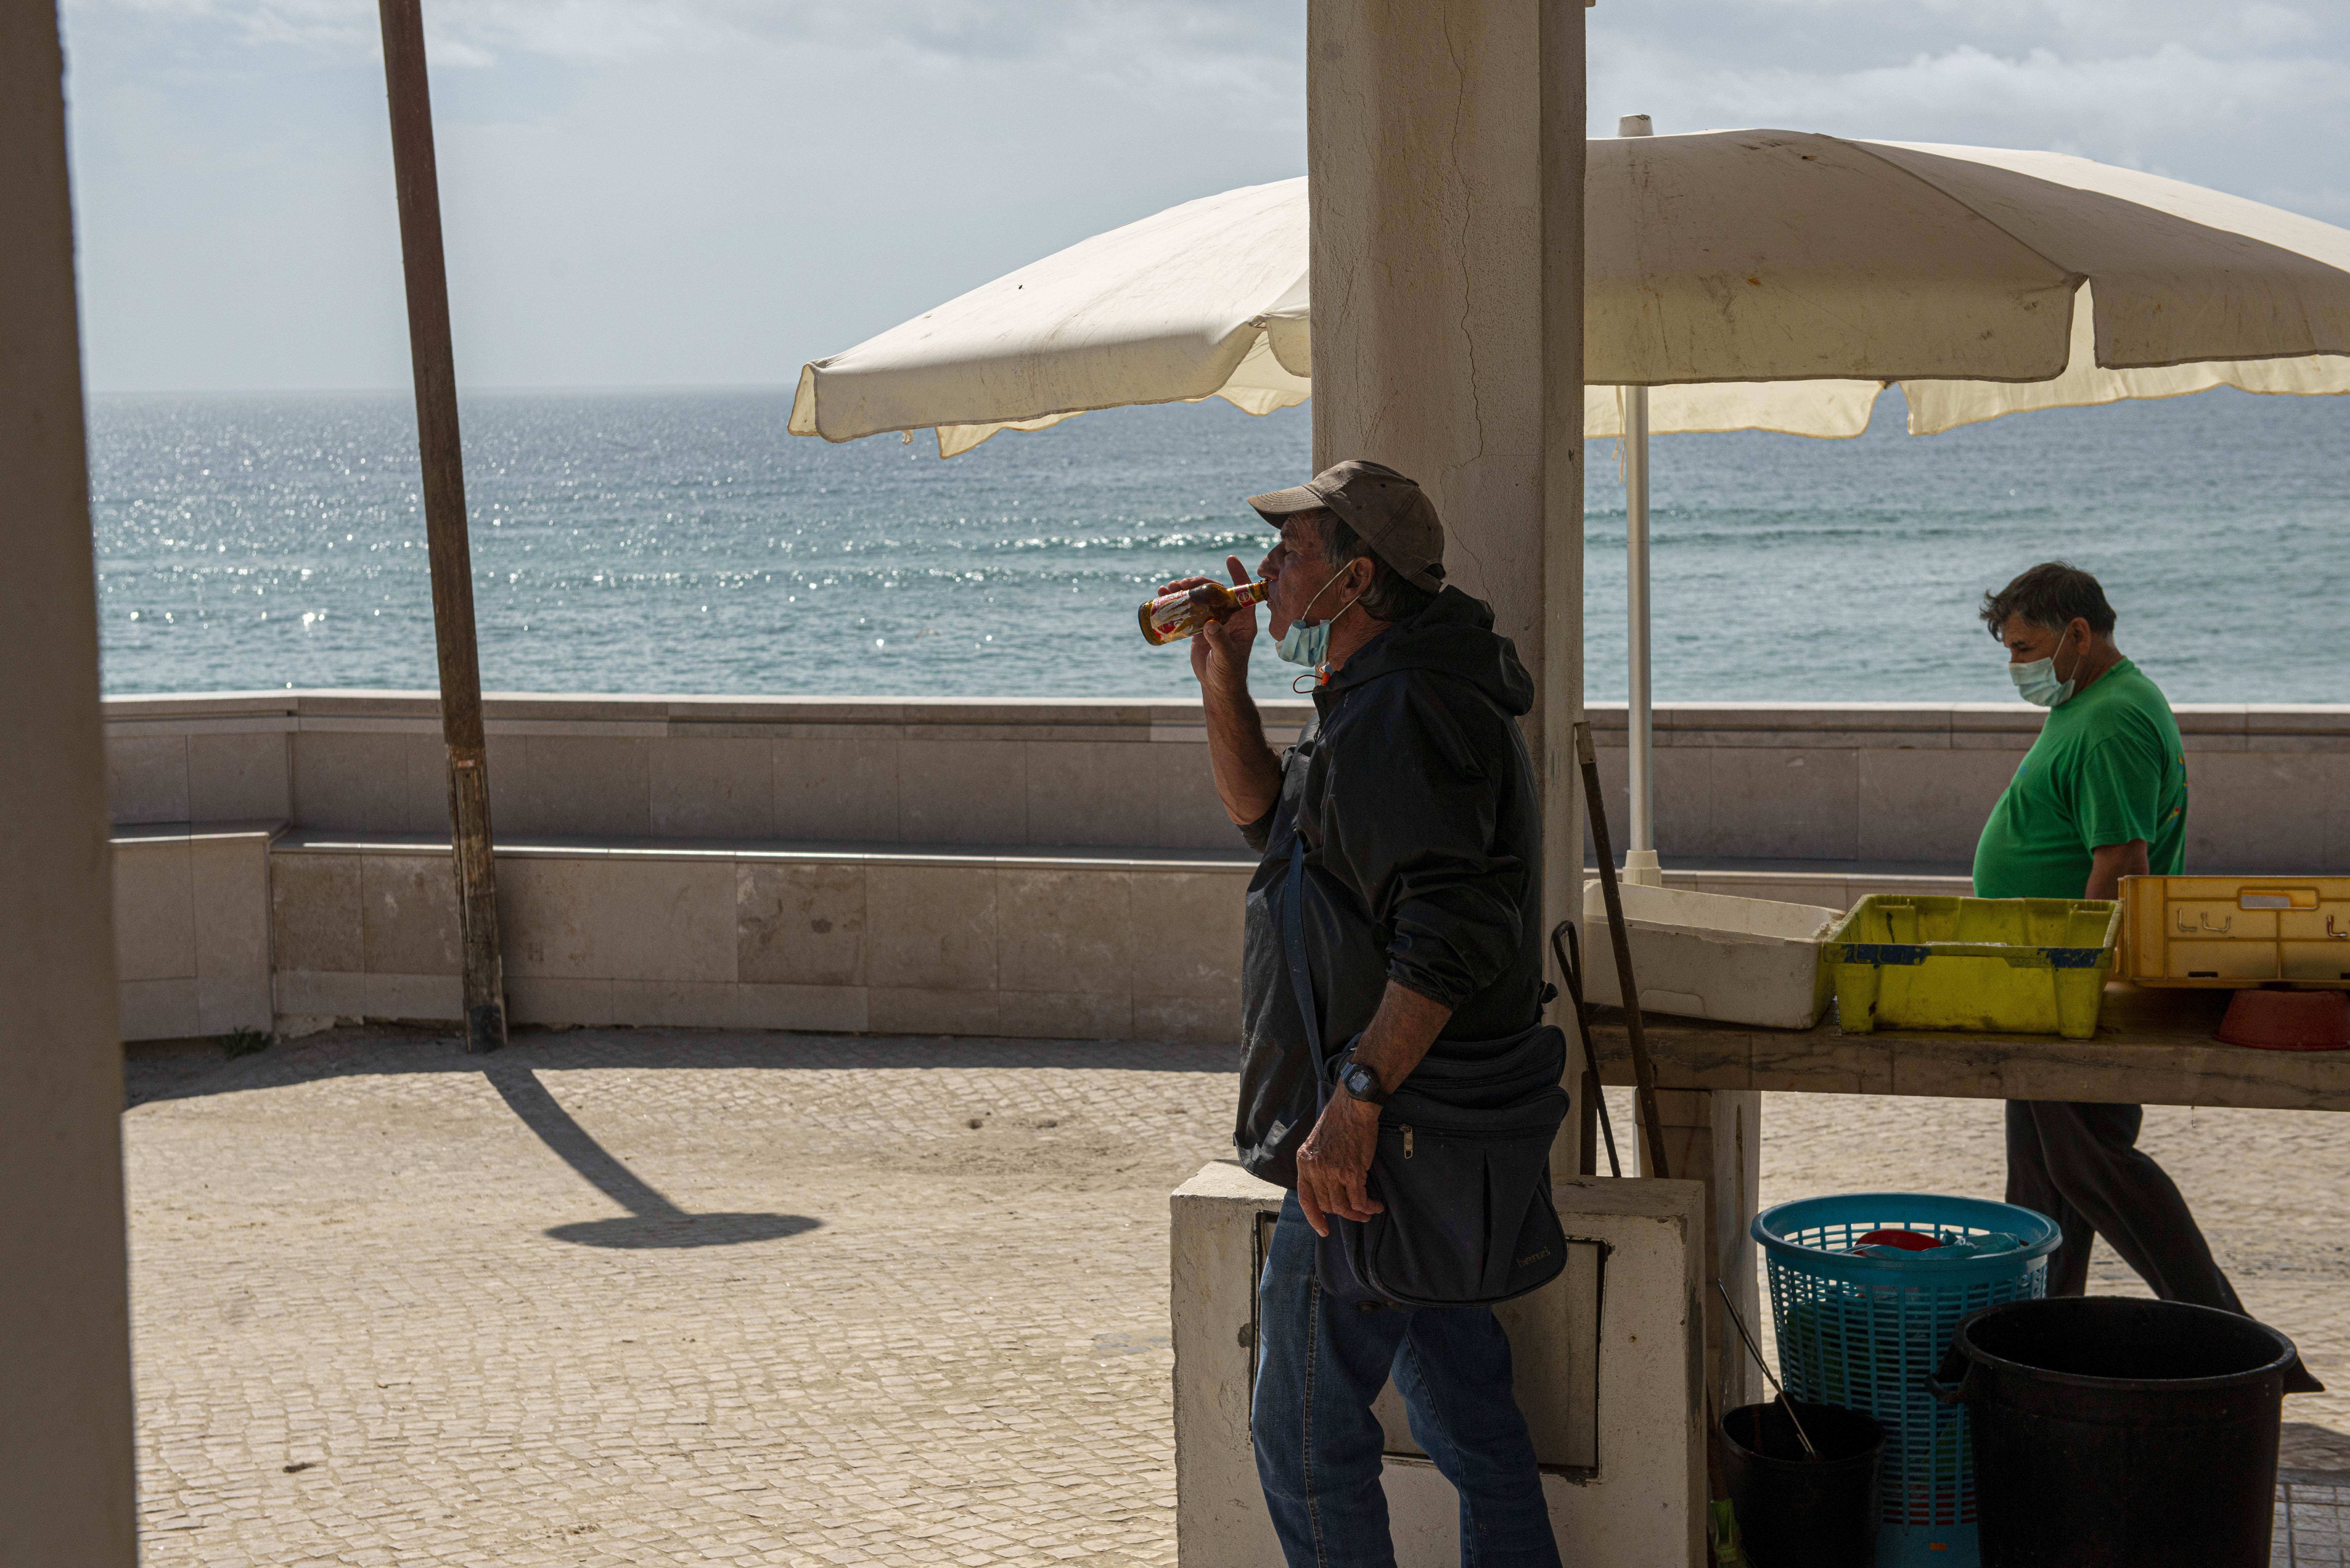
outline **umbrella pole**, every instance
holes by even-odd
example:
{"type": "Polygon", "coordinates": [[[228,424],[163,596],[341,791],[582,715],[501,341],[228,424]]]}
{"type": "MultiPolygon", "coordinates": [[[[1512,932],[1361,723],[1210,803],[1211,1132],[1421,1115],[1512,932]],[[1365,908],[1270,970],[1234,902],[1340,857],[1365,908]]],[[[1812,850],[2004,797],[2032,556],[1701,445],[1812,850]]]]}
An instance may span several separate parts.
{"type": "Polygon", "coordinates": [[[1627,544],[1627,652],[1629,751],[1629,822],[1625,870],[1628,880],[1639,881],[1656,865],[1653,818],[1653,726],[1651,691],[1648,470],[1648,389],[1644,386],[1625,387],[1624,427],[1627,544]]]}
{"type": "MultiPolygon", "coordinates": [[[[1627,545],[1627,643],[1629,794],[1628,838],[1624,865],[1625,880],[1638,884],[1660,884],[1654,836],[1653,733],[1650,636],[1648,389],[1646,386],[1624,387],[1623,441],[1627,545]]],[[[1643,114],[1619,117],[1618,137],[1646,137],[1652,134],[1652,117],[1643,114]]]]}
{"type": "Polygon", "coordinates": [[[421,475],[435,628],[462,948],[463,1007],[468,1052],[494,1051],[506,1043],[484,730],[452,338],[421,0],[379,0],[420,437],[421,475]]]}

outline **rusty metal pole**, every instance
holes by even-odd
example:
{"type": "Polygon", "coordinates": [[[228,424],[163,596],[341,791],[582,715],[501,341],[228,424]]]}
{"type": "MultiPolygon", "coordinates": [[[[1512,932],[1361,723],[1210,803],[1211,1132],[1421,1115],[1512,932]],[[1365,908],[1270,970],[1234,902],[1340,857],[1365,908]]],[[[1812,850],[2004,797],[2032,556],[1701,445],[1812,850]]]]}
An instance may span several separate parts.
{"type": "Polygon", "coordinates": [[[428,541],[463,954],[463,1000],[468,1051],[494,1051],[507,1041],[456,388],[421,0],[380,0],[380,5],[421,461],[421,488],[428,541]]]}

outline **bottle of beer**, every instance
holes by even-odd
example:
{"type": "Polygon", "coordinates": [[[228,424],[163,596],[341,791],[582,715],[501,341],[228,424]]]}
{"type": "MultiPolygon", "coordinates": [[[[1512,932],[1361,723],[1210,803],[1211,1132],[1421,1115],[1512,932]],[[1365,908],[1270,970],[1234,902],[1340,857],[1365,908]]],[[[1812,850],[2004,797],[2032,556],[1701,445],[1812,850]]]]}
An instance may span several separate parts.
{"type": "Polygon", "coordinates": [[[1141,605],[1138,618],[1142,634],[1148,643],[1157,647],[1191,637],[1210,621],[1220,621],[1241,607],[1263,601],[1269,586],[1261,581],[1232,587],[1211,582],[1199,587],[1171,593],[1141,605]]]}

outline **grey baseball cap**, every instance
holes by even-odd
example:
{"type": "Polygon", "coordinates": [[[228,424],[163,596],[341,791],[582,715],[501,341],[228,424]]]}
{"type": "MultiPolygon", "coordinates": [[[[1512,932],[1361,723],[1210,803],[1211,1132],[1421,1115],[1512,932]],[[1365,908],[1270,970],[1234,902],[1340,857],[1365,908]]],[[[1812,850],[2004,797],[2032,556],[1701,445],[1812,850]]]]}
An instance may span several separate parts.
{"type": "Polygon", "coordinates": [[[1326,508],[1335,514],[1385,562],[1415,586],[1433,594],[1443,589],[1443,529],[1432,503],[1415,482],[1383,464],[1363,460],[1347,460],[1326,470],[1304,484],[1248,498],[1248,504],[1276,527],[1289,515],[1326,508]]]}

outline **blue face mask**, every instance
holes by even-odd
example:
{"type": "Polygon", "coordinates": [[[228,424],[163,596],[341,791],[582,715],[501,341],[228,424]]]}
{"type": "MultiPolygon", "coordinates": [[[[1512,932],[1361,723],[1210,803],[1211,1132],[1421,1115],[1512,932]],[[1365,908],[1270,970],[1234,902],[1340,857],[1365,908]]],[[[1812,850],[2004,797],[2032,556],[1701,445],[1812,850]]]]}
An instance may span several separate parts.
{"type": "Polygon", "coordinates": [[[1338,579],[1334,577],[1309,600],[1306,608],[1276,642],[1276,655],[1284,661],[1311,670],[1317,669],[1326,661],[1332,624],[1357,601],[1350,601],[1335,615],[1323,622],[1310,626],[1305,623],[1305,613],[1310,613],[1314,604],[1338,579]]]}
{"type": "Polygon", "coordinates": [[[2072,679],[2060,680],[2055,673],[2055,663],[2053,654],[2050,658],[2008,667],[2012,680],[2023,701],[2045,708],[2060,706],[2075,692],[2075,681],[2072,679]]]}

